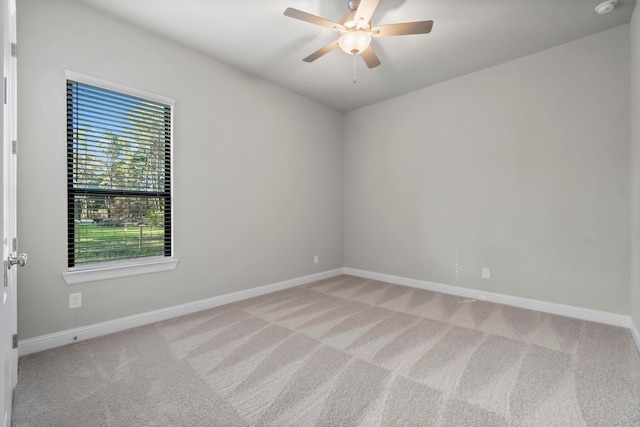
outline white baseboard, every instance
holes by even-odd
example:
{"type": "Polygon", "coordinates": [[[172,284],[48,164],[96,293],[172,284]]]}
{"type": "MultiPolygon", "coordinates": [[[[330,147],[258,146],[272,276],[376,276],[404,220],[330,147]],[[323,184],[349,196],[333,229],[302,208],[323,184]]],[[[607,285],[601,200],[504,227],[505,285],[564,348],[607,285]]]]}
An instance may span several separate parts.
{"type": "Polygon", "coordinates": [[[132,328],[157,322],[234,302],[266,294],[312,282],[336,276],[344,273],[344,269],[340,268],[284,281],[197,301],[126,317],[37,337],[19,340],[18,347],[20,356],[42,351],[72,343],[113,333],[132,328]]]}
{"type": "Polygon", "coordinates": [[[508,305],[590,321],[628,328],[640,352],[640,335],[630,316],[622,315],[572,306],[517,297],[419,280],[350,268],[340,268],[228,294],[131,316],[23,340],[19,340],[19,355],[21,356],[112,333],[172,318],[266,294],[343,274],[439,292],[508,305]]]}
{"type": "Polygon", "coordinates": [[[640,333],[633,322],[630,328],[631,333],[633,337],[639,352],[640,352],[640,333]]]}
{"type": "MultiPolygon", "coordinates": [[[[482,300],[564,316],[632,329],[633,324],[630,316],[622,315],[578,307],[500,294],[436,283],[361,270],[350,268],[344,268],[345,274],[401,285],[428,290],[461,296],[478,300],[482,300]]],[[[636,343],[638,343],[637,334],[636,330],[636,343]]]]}

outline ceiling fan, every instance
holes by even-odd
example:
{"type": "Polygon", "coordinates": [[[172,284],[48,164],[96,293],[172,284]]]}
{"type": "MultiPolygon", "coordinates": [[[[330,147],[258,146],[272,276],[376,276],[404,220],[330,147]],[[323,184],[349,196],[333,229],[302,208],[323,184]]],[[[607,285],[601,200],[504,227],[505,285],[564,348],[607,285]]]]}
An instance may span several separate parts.
{"type": "Polygon", "coordinates": [[[324,55],[338,48],[349,54],[361,56],[368,67],[373,68],[381,64],[371,45],[371,38],[415,34],[426,34],[430,32],[433,26],[433,20],[404,23],[390,24],[372,27],[371,18],[380,0],[347,0],[350,11],[342,17],[338,23],[292,8],[286,8],[284,15],[336,31],[340,34],[339,39],[319,49],[302,60],[306,62],[312,62],[324,55]]]}

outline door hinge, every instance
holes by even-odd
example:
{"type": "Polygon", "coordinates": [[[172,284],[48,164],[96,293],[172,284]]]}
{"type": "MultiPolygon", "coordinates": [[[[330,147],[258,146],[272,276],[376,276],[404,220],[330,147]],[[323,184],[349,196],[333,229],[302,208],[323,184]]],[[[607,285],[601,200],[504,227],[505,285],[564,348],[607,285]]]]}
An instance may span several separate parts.
{"type": "Polygon", "coordinates": [[[13,348],[14,349],[18,348],[18,334],[13,334],[12,340],[13,348]]]}
{"type": "Polygon", "coordinates": [[[15,58],[17,57],[17,44],[15,43],[11,43],[11,56],[15,58]]]}
{"type": "Polygon", "coordinates": [[[17,144],[18,146],[18,141],[16,140],[12,140],[12,154],[17,155],[17,151],[18,149],[17,144]]]}
{"type": "Polygon", "coordinates": [[[7,260],[5,260],[4,263],[4,287],[8,287],[8,276],[9,264],[7,260]]]}

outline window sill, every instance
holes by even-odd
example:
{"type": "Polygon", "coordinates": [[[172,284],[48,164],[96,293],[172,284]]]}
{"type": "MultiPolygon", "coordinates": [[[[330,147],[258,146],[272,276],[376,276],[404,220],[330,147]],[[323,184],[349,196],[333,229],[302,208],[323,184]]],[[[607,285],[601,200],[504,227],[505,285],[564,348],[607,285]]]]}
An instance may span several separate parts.
{"type": "Polygon", "coordinates": [[[136,263],[128,264],[117,264],[113,265],[96,266],[89,268],[75,269],[62,274],[63,277],[68,285],[111,279],[139,275],[174,270],[180,260],[172,258],[173,259],[166,259],[150,261],[140,261],[136,263]]]}

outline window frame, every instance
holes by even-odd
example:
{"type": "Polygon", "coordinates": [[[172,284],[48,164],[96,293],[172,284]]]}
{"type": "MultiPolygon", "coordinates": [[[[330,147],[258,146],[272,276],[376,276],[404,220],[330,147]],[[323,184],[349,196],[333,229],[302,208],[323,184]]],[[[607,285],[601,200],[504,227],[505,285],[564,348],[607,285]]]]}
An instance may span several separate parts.
{"type": "MultiPolygon", "coordinates": [[[[169,161],[170,174],[169,193],[170,207],[169,211],[171,235],[170,240],[170,255],[126,259],[113,261],[92,262],[71,267],[67,265],[67,271],[62,273],[67,284],[74,284],[114,278],[172,270],[176,268],[178,263],[174,250],[174,195],[173,128],[173,117],[175,100],[164,96],[89,76],[65,69],[65,100],[66,96],[67,79],[80,83],[167,105],[171,108],[170,121],[171,128],[169,161]]],[[[69,263],[68,254],[70,247],[67,240],[67,263],[69,263]]],[[[69,225],[69,213],[67,212],[67,222],[69,225]]],[[[71,233],[67,229],[67,234],[71,233]]],[[[68,168],[68,162],[65,163],[68,168]]]]}

